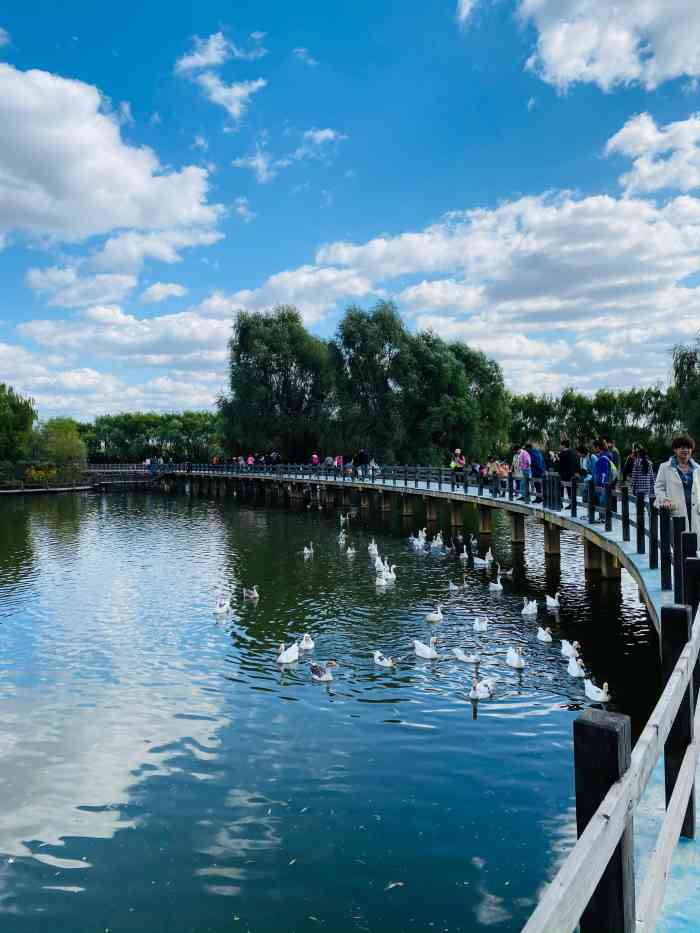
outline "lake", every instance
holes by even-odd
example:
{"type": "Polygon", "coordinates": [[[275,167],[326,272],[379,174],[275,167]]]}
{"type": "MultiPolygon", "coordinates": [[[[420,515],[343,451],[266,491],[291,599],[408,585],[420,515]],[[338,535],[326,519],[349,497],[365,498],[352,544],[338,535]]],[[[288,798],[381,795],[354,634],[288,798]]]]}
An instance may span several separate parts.
{"type": "Polygon", "coordinates": [[[348,525],[355,558],[338,545],[338,511],[292,511],[251,502],[135,494],[4,497],[0,507],[0,763],[0,907],[3,933],[188,933],[328,931],[517,931],[532,911],[538,892],[574,841],[572,721],[589,704],[581,681],[568,677],[559,638],[577,639],[596,683],[610,682],[611,709],[631,714],[636,738],[658,694],[658,647],[633,583],[584,579],[582,547],[573,533],[563,532],[561,562],[544,557],[541,527],[528,523],[526,548],[512,554],[507,524],[496,520],[491,546],[504,567],[516,567],[502,594],[490,592],[485,570],[467,570],[465,590],[448,594],[448,580],[462,585],[462,564],[449,552],[416,553],[407,538],[423,521],[358,514],[348,525]],[[468,697],[473,668],[450,657],[453,645],[482,652],[481,673],[498,677],[494,697],[474,704],[468,697]],[[556,616],[540,608],[538,621],[554,630],[552,646],[536,641],[537,622],[520,614],[524,594],[541,602],[559,588],[562,608],[556,616]],[[397,570],[396,584],[379,593],[367,547],[372,536],[397,570]],[[316,647],[290,668],[277,665],[278,646],[310,632],[316,647]],[[413,654],[412,641],[439,634],[439,661],[422,661],[413,654]],[[307,659],[338,659],[331,684],[312,681],[307,659]],[[528,666],[521,673],[505,666],[508,646],[521,646],[528,666]],[[218,594],[233,592],[231,614],[213,614],[218,594]],[[373,649],[400,658],[392,670],[374,665],[373,649]],[[424,617],[442,601],[444,622],[431,626],[424,617]],[[487,634],[473,633],[474,615],[490,618],[487,634]],[[241,588],[258,584],[259,601],[244,600],[241,588]],[[311,541],[316,554],[307,562],[300,552],[311,541]]]}

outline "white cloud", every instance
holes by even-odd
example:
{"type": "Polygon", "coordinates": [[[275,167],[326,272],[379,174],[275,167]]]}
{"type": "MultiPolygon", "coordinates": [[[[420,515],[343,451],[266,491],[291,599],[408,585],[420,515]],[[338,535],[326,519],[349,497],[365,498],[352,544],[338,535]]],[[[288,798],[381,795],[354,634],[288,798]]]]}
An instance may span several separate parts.
{"type": "Polygon", "coordinates": [[[151,116],[148,122],[153,126],[162,125],[162,119],[159,112],[155,111],[151,116]]]}
{"type": "Polygon", "coordinates": [[[187,294],[188,289],[180,284],[174,283],[165,283],[157,282],[145,289],[141,295],[140,300],[145,303],[156,303],[171,297],[181,297],[187,294]]]}
{"type": "Polygon", "coordinates": [[[193,143],[192,148],[200,149],[205,153],[208,149],[208,143],[204,136],[196,135],[193,143]]]}
{"type": "Polygon", "coordinates": [[[11,39],[10,35],[8,31],[1,27],[0,28],[0,47],[2,47],[11,44],[11,39]]]}
{"type": "Polygon", "coordinates": [[[103,99],[95,87],[76,80],[68,80],[40,70],[24,72],[0,62],[0,123],[3,127],[3,142],[0,148],[0,235],[15,230],[73,241],[119,228],[159,229],[174,226],[213,225],[221,215],[221,206],[207,203],[208,173],[200,167],[188,166],[178,171],[165,171],[152,149],[127,145],[122,139],[117,119],[103,112],[103,99]]]}
{"type": "Polygon", "coordinates": [[[700,75],[700,4],[686,0],[625,0],[616,4],[606,0],[520,0],[519,15],[523,21],[531,21],[538,31],[537,46],[528,64],[537,70],[544,80],[562,90],[577,82],[595,83],[607,91],[619,84],[640,84],[649,90],[668,80],[684,76],[691,78],[700,75]]]}
{"type": "Polygon", "coordinates": [[[130,103],[127,101],[123,101],[119,104],[118,115],[118,120],[121,125],[131,125],[135,123],[133,116],[130,103]]]}
{"type": "Polygon", "coordinates": [[[477,0],[458,0],[457,4],[456,15],[457,21],[461,26],[465,26],[472,13],[475,6],[476,6],[477,0]]]}
{"type": "Polygon", "coordinates": [[[33,290],[46,296],[48,305],[57,307],[78,308],[94,304],[107,304],[121,301],[136,287],[137,281],[136,276],[117,274],[99,274],[81,278],[74,268],[47,267],[42,269],[33,268],[28,271],[26,277],[27,285],[33,290]]]}
{"type": "Polygon", "coordinates": [[[265,79],[260,79],[237,82],[227,85],[214,72],[203,72],[196,75],[195,80],[202,88],[206,96],[211,102],[222,106],[237,124],[242,118],[249,107],[251,96],[268,85],[265,79]]]}
{"type": "Polygon", "coordinates": [[[527,106],[527,111],[531,111],[536,108],[537,104],[537,100],[535,97],[531,97],[528,99],[527,106]]]}
{"type": "Polygon", "coordinates": [[[321,129],[313,128],[304,132],[302,145],[293,153],[293,158],[299,160],[307,158],[319,158],[325,155],[330,144],[339,142],[348,138],[346,135],[337,130],[330,128],[321,129]]]}
{"type": "Polygon", "coordinates": [[[411,308],[433,309],[437,310],[454,309],[464,310],[476,308],[484,302],[484,287],[467,285],[448,279],[442,280],[428,281],[424,280],[418,284],[406,288],[399,294],[398,299],[402,305],[411,308]]]}
{"type": "Polygon", "coordinates": [[[607,142],[606,154],[618,153],[633,158],[633,167],[631,171],[622,175],[619,181],[628,193],[649,192],[661,189],[674,189],[688,192],[700,186],[700,114],[695,114],[685,120],[672,123],[664,127],[658,128],[653,118],[646,112],[629,119],[624,127],[607,142]]]}
{"type": "Polygon", "coordinates": [[[174,229],[148,233],[132,231],[107,239],[99,251],[89,258],[88,263],[92,268],[114,271],[139,271],[146,259],[153,259],[170,264],[181,261],[180,250],[186,248],[212,245],[223,238],[223,234],[213,230],[191,228],[189,229],[174,229]]]}
{"type": "Polygon", "coordinates": [[[249,223],[256,218],[257,214],[250,209],[248,198],[244,197],[238,197],[235,201],[235,212],[245,223],[249,223]]]}
{"type": "Polygon", "coordinates": [[[292,50],[297,59],[298,59],[310,67],[316,67],[319,63],[310,53],[307,47],[297,47],[292,50]]]}
{"type": "Polygon", "coordinates": [[[187,54],[178,59],[175,65],[175,72],[182,75],[195,71],[220,65],[231,57],[231,45],[220,30],[205,39],[195,36],[193,40],[193,50],[187,54]]]}
{"type": "Polygon", "coordinates": [[[251,155],[234,159],[231,164],[235,167],[249,169],[254,173],[258,183],[264,184],[272,180],[277,174],[277,167],[279,163],[275,161],[267,150],[259,145],[256,145],[255,152],[251,155]]]}

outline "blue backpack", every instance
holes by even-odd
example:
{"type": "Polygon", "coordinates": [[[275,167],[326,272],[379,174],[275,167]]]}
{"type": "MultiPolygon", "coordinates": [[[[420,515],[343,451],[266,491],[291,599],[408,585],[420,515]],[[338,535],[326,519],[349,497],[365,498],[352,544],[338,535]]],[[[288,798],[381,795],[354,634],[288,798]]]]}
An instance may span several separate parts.
{"type": "Polygon", "coordinates": [[[545,470],[545,465],[544,458],[540,450],[534,447],[529,453],[531,458],[531,469],[533,477],[543,477],[545,470]]]}

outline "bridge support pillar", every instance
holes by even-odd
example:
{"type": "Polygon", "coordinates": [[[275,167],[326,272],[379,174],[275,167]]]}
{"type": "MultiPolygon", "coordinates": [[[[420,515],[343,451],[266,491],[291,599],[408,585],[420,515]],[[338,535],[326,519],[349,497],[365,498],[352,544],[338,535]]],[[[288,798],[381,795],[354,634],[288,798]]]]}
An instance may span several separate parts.
{"type": "Polygon", "coordinates": [[[426,517],[426,521],[429,523],[436,522],[438,518],[438,514],[436,501],[430,497],[426,497],[425,501],[426,517]]]}
{"type": "MultiPolygon", "coordinates": [[[[413,516],[414,512],[414,507],[413,496],[407,495],[402,495],[402,515],[407,516],[413,516]]],[[[384,502],[388,498],[385,493],[385,497],[384,502]]]]}
{"type": "Polygon", "coordinates": [[[524,514],[510,512],[511,530],[511,539],[513,544],[525,544],[525,516],[524,514]]]}
{"type": "Polygon", "coordinates": [[[560,554],[560,534],[561,530],[559,526],[545,522],[543,526],[544,530],[544,550],[546,554],[560,554]]]}
{"type": "Polygon", "coordinates": [[[492,511],[490,507],[484,506],[478,506],[478,512],[479,534],[491,534],[492,530],[492,511]]]}
{"type": "Polygon", "coordinates": [[[621,576],[621,565],[617,558],[608,552],[601,549],[601,574],[604,579],[619,579],[621,576]]]}
{"type": "Polygon", "coordinates": [[[584,540],[584,567],[587,572],[600,572],[602,563],[602,553],[600,548],[589,540],[584,540]]]}
{"type": "Polygon", "coordinates": [[[365,511],[369,511],[371,506],[370,493],[363,491],[360,495],[360,505],[361,509],[365,511]]]}
{"type": "MultiPolygon", "coordinates": [[[[385,493],[378,493],[380,508],[383,513],[388,513],[392,511],[392,499],[391,494],[385,493]]],[[[406,497],[402,497],[402,501],[405,500],[406,497]]],[[[404,511],[403,514],[409,514],[404,511]]]]}
{"type": "Polygon", "coordinates": [[[450,514],[452,527],[462,527],[463,523],[463,507],[461,502],[452,501],[450,504],[450,514]]]}
{"type": "Polygon", "coordinates": [[[351,507],[351,494],[350,490],[344,489],[342,491],[342,506],[346,508],[351,507]]]}

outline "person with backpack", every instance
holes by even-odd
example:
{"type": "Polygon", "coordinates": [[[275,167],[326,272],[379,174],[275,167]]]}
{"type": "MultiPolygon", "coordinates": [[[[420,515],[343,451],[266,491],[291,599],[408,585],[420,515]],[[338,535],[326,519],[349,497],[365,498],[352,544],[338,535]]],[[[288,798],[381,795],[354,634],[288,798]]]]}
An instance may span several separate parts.
{"type": "Polygon", "coordinates": [[[602,438],[593,442],[593,449],[597,458],[594,470],[594,481],[597,488],[597,501],[599,506],[604,506],[607,493],[608,484],[611,488],[617,478],[617,468],[613,461],[612,455],[608,449],[602,438]]]}
{"type": "Polygon", "coordinates": [[[636,496],[641,494],[647,497],[651,497],[654,493],[654,487],[655,483],[652,463],[648,458],[646,450],[642,447],[637,447],[635,458],[631,474],[631,484],[633,496],[636,496]]]}
{"type": "Polygon", "coordinates": [[[536,495],[535,502],[542,502],[543,498],[543,485],[542,480],[546,471],[545,462],[542,452],[535,444],[529,442],[525,444],[525,450],[529,453],[531,465],[530,467],[533,480],[533,484],[536,495]],[[535,481],[540,479],[540,483],[535,481]]]}

